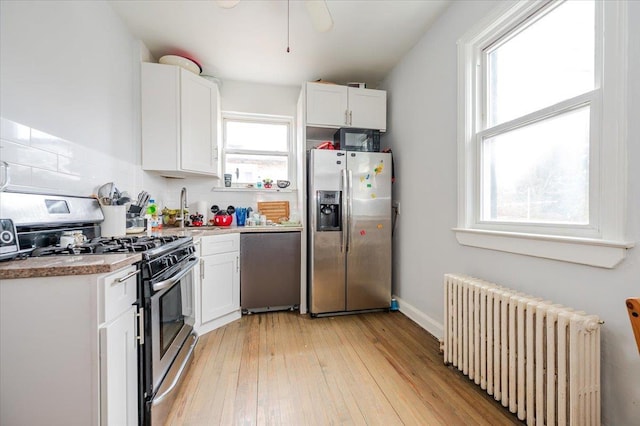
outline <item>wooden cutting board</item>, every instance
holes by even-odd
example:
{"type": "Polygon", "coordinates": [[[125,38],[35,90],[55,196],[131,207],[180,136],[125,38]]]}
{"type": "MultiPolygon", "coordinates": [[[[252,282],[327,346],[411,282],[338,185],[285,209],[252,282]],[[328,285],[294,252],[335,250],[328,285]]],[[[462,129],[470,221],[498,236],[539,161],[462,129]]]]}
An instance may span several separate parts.
{"type": "Polygon", "coordinates": [[[640,354],[640,297],[638,298],[628,298],[626,301],[629,317],[631,321],[632,329],[634,334],[638,349],[640,354]]]}
{"type": "Polygon", "coordinates": [[[271,220],[275,223],[280,223],[281,219],[288,220],[290,212],[289,201],[269,201],[267,202],[257,202],[257,208],[259,212],[267,217],[267,220],[271,220]]]}

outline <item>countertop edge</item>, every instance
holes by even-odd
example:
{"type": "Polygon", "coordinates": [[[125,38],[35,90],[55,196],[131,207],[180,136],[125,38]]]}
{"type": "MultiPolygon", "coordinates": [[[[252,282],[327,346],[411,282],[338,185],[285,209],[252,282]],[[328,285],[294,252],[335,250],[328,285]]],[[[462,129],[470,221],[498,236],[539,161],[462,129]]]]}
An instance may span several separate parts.
{"type": "Polygon", "coordinates": [[[198,227],[176,228],[164,228],[156,233],[159,235],[169,235],[190,236],[196,239],[200,237],[239,233],[267,233],[290,232],[302,232],[305,228],[301,225],[299,226],[261,226],[239,227],[235,226],[223,227],[198,227]]]}
{"type": "Polygon", "coordinates": [[[40,258],[29,258],[10,261],[0,265],[0,280],[64,276],[75,275],[88,275],[110,273],[131,265],[141,260],[141,253],[124,254],[87,255],[40,258]]]}
{"type": "MultiPolygon", "coordinates": [[[[118,254],[62,256],[20,259],[0,263],[0,280],[28,278],[50,277],[76,275],[88,275],[110,273],[133,264],[141,260],[141,253],[129,253],[125,254],[118,254]]],[[[291,232],[301,232],[305,229],[301,226],[262,226],[240,227],[235,226],[223,227],[207,227],[167,228],[158,231],[156,235],[167,235],[190,236],[197,240],[204,237],[237,233],[268,233],[291,232]]],[[[137,234],[141,236],[146,234],[137,234]]]]}

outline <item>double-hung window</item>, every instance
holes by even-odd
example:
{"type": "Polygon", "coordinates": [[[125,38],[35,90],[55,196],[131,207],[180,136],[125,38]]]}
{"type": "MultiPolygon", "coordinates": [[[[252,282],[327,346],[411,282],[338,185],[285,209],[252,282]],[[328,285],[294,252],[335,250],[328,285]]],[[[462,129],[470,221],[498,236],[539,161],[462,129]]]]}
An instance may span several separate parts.
{"type": "Polygon", "coordinates": [[[457,237],[462,244],[612,268],[620,261],[631,244],[623,241],[626,186],[625,139],[625,73],[626,7],[623,2],[595,0],[568,0],[564,1],[523,1],[503,6],[459,41],[459,210],[457,237]]]}
{"type": "Polygon", "coordinates": [[[274,183],[278,180],[290,180],[294,188],[295,165],[294,148],[292,137],[293,120],[289,117],[269,116],[249,114],[223,113],[223,155],[224,173],[232,175],[234,186],[246,187],[256,184],[270,178],[274,183]]]}

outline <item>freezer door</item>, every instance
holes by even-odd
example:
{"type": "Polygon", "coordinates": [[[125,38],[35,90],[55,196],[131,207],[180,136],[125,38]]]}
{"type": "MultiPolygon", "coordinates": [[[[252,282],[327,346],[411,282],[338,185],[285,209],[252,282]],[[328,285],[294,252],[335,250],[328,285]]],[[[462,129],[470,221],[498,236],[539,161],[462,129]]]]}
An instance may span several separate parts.
{"type": "Polygon", "coordinates": [[[348,198],[347,275],[347,311],[383,308],[389,307],[391,295],[391,153],[347,152],[347,170],[349,185],[348,198]]]}
{"type": "Polygon", "coordinates": [[[345,254],[343,244],[343,235],[341,230],[319,232],[317,220],[317,199],[318,191],[342,191],[342,172],[345,168],[346,160],[346,152],[330,150],[311,150],[309,164],[309,189],[308,193],[309,229],[309,309],[312,314],[345,311],[345,254]]]}

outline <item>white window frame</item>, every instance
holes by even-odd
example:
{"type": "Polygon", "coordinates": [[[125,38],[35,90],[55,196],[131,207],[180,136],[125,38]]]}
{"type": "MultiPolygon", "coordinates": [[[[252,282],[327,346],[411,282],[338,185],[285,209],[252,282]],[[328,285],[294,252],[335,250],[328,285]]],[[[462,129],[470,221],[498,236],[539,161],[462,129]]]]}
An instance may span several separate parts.
{"type": "MultiPolygon", "coordinates": [[[[572,226],[486,222],[480,221],[480,137],[483,133],[482,114],[486,102],[483,92],[483,50],[554,1],[538,1],[525,0],[514,3],[510,2],[500,5],[484,20],[458,41],[458,225],[454,230],[459,244],[607,268],[613,268],[624,259],[627,249],[633,247],[633,243],[625,240],[627,177],[626,169],[627,37],[627,6],[625,1],[598,0],[596,4],[596,90],[556,105],[563,111],[587,103],[591,106],[590,175],[589,214],[591,223],[587,226],[572,226]],[[602,36],[606,29],[607,37],[602,36]]],[[[550,108],[545,113],[553,116],[559,109],[550,108]]],[[[530,122],[531,117],[520,118],[521,124],[530,122]]]]}
{"type": "Polygon", "coordinates": [[[222,111],[222,135],[223,141],[221,158],[223,173],[232,173],[225,170],[226,164],[226,154],[265,155],[286,155],[288,158],[288,179],[291,183],[287,190],[292,190],[297,188],[296,170],[296,144],[294,138],[294,121],[293,117],[285,116],[258,114],[233,112],[226,112],[222,111]],[[269,124],[284,124],[288,125],[288,139],[287,143],[288,151],[280,151],[227,149],[226,121],[240,121],[269,124]]]}

